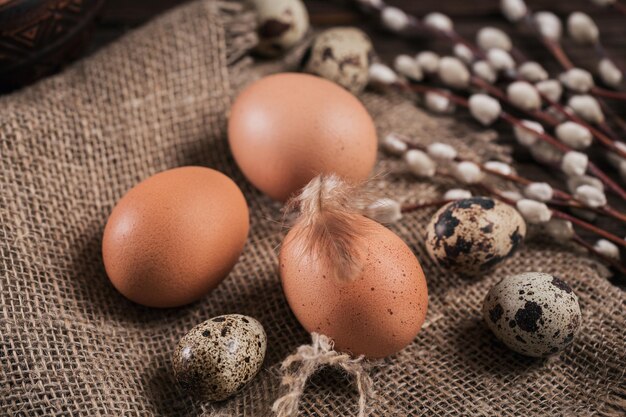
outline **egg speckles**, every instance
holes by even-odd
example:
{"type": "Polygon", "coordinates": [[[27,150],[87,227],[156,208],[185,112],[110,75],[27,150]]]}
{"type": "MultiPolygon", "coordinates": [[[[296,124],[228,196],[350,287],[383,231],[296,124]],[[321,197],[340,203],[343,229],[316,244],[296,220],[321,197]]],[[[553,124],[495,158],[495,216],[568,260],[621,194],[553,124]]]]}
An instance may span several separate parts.
{"type": "Polygon", "coordinates": [[[368,81],[368,69],[373,48],[369,38],[364,32],[355,28],[345,27],[343,28],[335,28],[324,31],[317,36],[312,46],[304,67],[305,71],[320,76],[337,83],[354,93],[362,92],[368,81]]]}
{"type": "Polygon", "coordinates": [[[484,320],[496,336],[511,349],[526,356],[543,357],[559,352],[572,342],[579,329],[581,321],[581,314],[577,297],[569,285],[559,278],[548,274],[536,272],[530,272],[504,278],[489,291],[483,306],[484,320]]]}
{"type": "Polygon", "coordinates": [[[252,2],[256,10],[258,22],[258,27],[259,43],[255,49],[259,53],[268,56],[275,56],[284,52],[302,40],[309,28],[309,17],[305,6],[301,0],[253,0],[252,2]]]}
{"type": "Polygon", "coordinates": [[[255,376],[261,368],[266,352],[266,334],[261,324],[256,320],[248,316],[232,314],[213,318],[202,323],[194,328],[181,339],[175,351],[173,358],[173,366],[175,374],[182,387],[204,399],[212,401],[220,401],[229,397],[239,390],[255,376]]]}
{"type": "Polygon", "coordinates": [[[468,274],[475,274],[489,269],[511,255],[517,248],[526,235],[526,225],[522,217],[513,207],[494,199],[486,197],[473,197],[452,202],[445,205],[436,212],[427,228],[426,247],[431,257],[441,265],[468,274]]]}

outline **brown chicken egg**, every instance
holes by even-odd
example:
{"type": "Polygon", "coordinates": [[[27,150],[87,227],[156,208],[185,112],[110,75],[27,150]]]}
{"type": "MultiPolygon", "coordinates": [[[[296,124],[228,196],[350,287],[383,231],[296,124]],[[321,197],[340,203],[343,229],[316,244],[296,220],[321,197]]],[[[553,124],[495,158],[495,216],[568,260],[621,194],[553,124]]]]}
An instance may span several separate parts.
{"type": "Polygon", "coordinates": [[[295,316],[307,331],[322,334],[332,339],[337,350],[374,358],[381,358],[397,352],[412,342],[425,320],[428,302],[428,292],[425,277],[419,262],[411,250],[398,235],[375,221],[360,215],[355,199],[361,192],[357,186],[352,189],[336,176],[317,177],[308,184],[296,200],[301,215],[284,240],[279,254],[280,270],[284,294],[295,316]]]}
{"type": "Polygon", "coordinates": [[[334,173],[346,180],[358,182],[368,177],[375,163],[377,150],[377,138],[374,124],[367,111],[357,98],[333,82],[308,74],[285,73],[265,77],[246,88],[238,97],[232,106],[228,127],[229,142],[235,160],[244,174],[253,185],[274,199],[284,201],[297,192],[317,175],[334,173]]]}
{"type": "Polygon", "coordinates": [[[113,210],[105,227],[102,246],[104,264],[109,278],[117,290],[134,302],[151,307],[173,307],[193,302],[217,286],[231,270],[243,249],[247,237],[249,226],[248,208],[242,192],[232,180],[216,170],[200,167],[182,167],[161,172],[143,181],[130,190],[118,203],[113,210]]]}

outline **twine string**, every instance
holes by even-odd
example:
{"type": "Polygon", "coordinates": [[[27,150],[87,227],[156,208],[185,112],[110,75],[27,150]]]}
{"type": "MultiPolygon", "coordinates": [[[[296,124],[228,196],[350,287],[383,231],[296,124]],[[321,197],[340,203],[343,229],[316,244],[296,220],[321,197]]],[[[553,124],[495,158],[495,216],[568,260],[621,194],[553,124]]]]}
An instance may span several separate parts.
{"type": "Polygon", "coordinates": [[[299,408],[300,399],[303,395],[306,384],[310,377],[318,370],[326,366],[342,368],[344,372],[354,377],[359,397],[359,410],[358,417],[365,417],[367,413],[367,401],[374,396],[373,383],[364,366],[364,356],[353,358],[348,354],[335,351],[332,340],[326,336],[316,333],[311,333],[312,343],[298,347],[296,353],[290,355],[282,362],[281,367],[283,374],[281,384],[287,387],[287,393],[275,401],[271,410],[279,417],[291,417],[296,416],[299,408]]]}

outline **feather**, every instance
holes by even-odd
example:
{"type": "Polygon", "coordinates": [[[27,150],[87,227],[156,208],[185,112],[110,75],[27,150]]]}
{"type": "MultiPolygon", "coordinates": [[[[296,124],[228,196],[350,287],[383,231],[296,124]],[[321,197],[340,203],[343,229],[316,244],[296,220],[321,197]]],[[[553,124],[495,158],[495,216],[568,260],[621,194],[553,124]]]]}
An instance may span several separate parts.
{"type": "Polygon", "coordinates": [[[362,187],[346,183],[335,175],[322,175],[315,178],[304,188],[300,195],[292,199],[288,204],[288,209],[299,209],[300,215],[295,225],[298,231],[293,240],[301,250],[300,256],[312,256],[317,260],[323,263],[338,280],[350,280],[357,276],[362,269],[362,261],[359,256],[358,244],[367,228],[368,221],[362,214],[362,210],[368,197],[363,191],[362,187]]]}

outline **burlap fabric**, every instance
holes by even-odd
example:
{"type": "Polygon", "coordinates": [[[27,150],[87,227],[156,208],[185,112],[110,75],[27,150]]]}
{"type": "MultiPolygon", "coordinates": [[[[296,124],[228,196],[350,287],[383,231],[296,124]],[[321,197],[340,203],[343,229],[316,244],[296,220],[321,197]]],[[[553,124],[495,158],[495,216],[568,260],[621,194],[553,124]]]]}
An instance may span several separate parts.
{"type": "MultiPolygon", "coordinates": [[[[257,75],[243,55],[254,41],[252,16],[232,5],[203,0],[180,7],[61,74],[0,101],[0,416],[269,416],[271,403],[280,395],[279,363],[287,354],[310,339],[288,310],[276,270],[276,253],[283,234],[280,207],[249,186],[231,160],[225,138],[226,116],[234,91],[257,75]],[[242,258],[224,283],[204,299],[184,308],[165,310],[143,308],[124,299],[107,281],[99,251],[104,224],[115,202],[135,183],[161,170],[190,163],[214,167],[233,177],[244,190],[251,209],[251,235],[242,258]],[[269,336],[266,364],[256,380],[237,396],[221,404],[202,404],[186,396],[173,381],[170,358],[178,339],[191,327],[213,315],[242,312],[260,319],[269,336]]],[[[625,370],[626,295],[606,282],[598,265],[568,247],[534,241],[492,273],[471,281],[437,268],[426,255],[421,241],[430,210],[409,215],[392,228],[414,249],[426,269],[430,292],[430,308],[425,328],[408,348],[371,368],[378,396],[370,405],[372,416],[434,415],[623,415],[626,404],[625,370]],[[583,313],[583,329],[572,347],[558,357],[545,361],[525,358],[511,352],[496,341],[481,322],[480,305],[489,287],[504,275],[530,270],[553,272],[570,282],[579,296],[583,313]]],[[[472,134],[473,127],[456,124],[450,119],[432,119],[401,98],[369,92],[362,97],[377,122],[381,136],[392,129],[424,141],[444,140],[487,154],[502,153],[481,134],[472,134]]],[[[301,405],[301,415],[354,415],[357,406],[356,393],[349,380],[337,371],[326,371],[312,378],[301,405]]],[[[374,186],[380,186],[380,194],[415,201],[428,201],[444,189],[442,184],[416,181],[400,170],[398,162],[381,158],[374,186]]]]}

